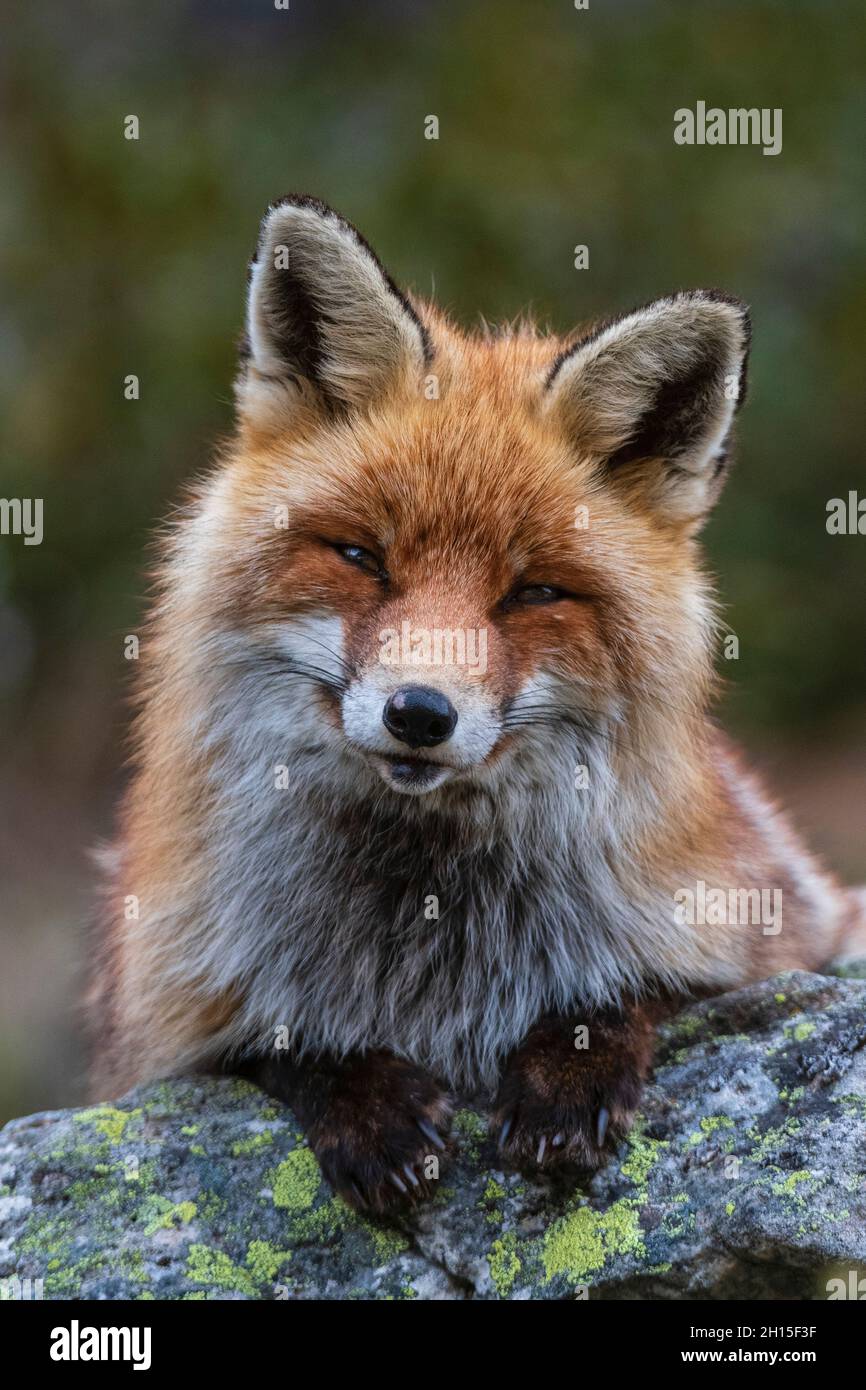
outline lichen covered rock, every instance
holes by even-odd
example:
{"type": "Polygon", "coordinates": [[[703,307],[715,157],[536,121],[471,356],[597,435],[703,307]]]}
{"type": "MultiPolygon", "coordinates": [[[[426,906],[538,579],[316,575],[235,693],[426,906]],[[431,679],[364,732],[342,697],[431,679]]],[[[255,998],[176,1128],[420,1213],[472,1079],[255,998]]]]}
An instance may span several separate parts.
{"type": "Polygon", "coordinates": [[[741,1298],[827,1298],[827,1279],[866,1271],[866,980],[794,973],[690,1007],[663,1029],[654,1076],[638,1124],[605,1168],[591,1177],[533,1178],[502,1170],[481,1112],[458,1109],[435,1200],[389,1223],[359,1218],[329,1191],[292,1115],[251,1085],[228,1079],[183,1079],[138,1089],[115,1104],[37,1115],[13,1122],[0,1133],[0,1278],[41,1280],[45,1298],[232,1299],[386,1299],[741,1298]]]}

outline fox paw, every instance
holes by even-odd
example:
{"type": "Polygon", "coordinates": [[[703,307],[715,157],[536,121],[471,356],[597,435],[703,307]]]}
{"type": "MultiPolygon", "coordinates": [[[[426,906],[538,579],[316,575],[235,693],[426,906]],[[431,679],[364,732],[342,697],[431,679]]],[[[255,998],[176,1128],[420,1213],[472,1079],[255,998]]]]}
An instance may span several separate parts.
{"type": "Polygon", "coordinates": [[[558,1019],[537,1026],[506,1064],[494,1106],[491,1129],[504,1158],[519,1167],[553,1168],[567,1164],[583,1168],[598,1168],[607,1153],[631,1128],[651,1054],[651,1042],[642,1028],[636,1038],[631,1028],[615,1029],[589,1021],[589,1045],[584,1051],[575,1048],[574,1029],[558,1019]]]}
{"type": "Polygon", "coordinates": [[[387,1054],[368,1054],[344,1072],[331,1094],[326,1109],[308,1134],[325,1179],[350,1206],[359,1211],[381,1214],[394,1207],[412,1204],[430,1196],[435,1186],[434,1171],[438,1177],[438,1161],[444,1148],[451,1110],[449,1097],[427,1073],[410,1063],[387,1054]]]}

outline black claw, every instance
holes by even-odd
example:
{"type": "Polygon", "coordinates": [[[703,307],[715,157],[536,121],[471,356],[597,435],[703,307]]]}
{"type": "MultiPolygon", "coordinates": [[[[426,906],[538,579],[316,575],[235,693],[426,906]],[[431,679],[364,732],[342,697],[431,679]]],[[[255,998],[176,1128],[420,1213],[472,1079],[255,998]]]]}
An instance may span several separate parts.
{"type": "Polygon", "coordinates": [[[607,1131],[610,1116],[607,1108],[602,1106],[599,1111],[597,1121],[597,1144],[599,1148],[603,1145],[607,1131]]]}
{"type": "Polygon", "coordinates": [[[350,1189],[355,1197],[358,1204],[361,1208],[366,1208],[367,1204],[365,1197],[355,1182],[350,1182],[350,1189]]]}
{"type": "Polygon", "coordinates": [[[513,1116],[508,1116],[504,1122],[501,1128],[498,1139],[497,1146],[500,1151],[505,1147],[513,1125],[513,1116]]]}
{"type": "Polygon", "coordinates": [[[543,1163],[547,1143],[547,1137],[542,1135],[539,1145],[536,1158],[536,1162],[540,1167],[543,1163]]]}
{"type": "Polygon", "coordinates": [[[419,1180],[408,1163],[403,1165],[403,1169],[402,1170],[414,1187],[417,1188],[420,1186],[419,1180]]]}
{"type": "Polygon", "coordinates": [[[427,1120],[419,1119],[415,1121],[421,1133],[439,1150],[444,1150],[446,1146],[445,1143],[432,1125],[427,1120]]]}
{"type": "Polygon", "coordinates": [[[393,1172],[388,1172],[388,1179],[402,1195],[407,1195],[408,1191],[405,1183],[401,1180],[397,1174],[393,1172]]]}

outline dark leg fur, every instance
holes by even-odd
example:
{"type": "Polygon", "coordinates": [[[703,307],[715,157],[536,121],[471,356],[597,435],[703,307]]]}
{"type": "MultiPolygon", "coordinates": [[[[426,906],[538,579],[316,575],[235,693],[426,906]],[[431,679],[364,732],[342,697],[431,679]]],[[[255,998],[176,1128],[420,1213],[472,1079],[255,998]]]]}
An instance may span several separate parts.
{"type": "Polygon", "coordinates": [[[493,1122],[503,1156],[520,1166],[549,1166],[568,1162],[581,1167],[597,1167],[603,1159],[606,1141],[622,1137],[630,1128],[652,1058],[656,1025],[674,1006],[673,1001],[654,1001],[586,1014],[548,1017],[540,1021],[506,1062],[494,1106],[493,1122]],[[575,1028],[581,1024],[588,1028],[588,1045],[584,1050],[575,1046],[575,1028]]]}
{"type": "MultiPolygon", "coordinates": [[[[443,1148],[452,1106],[447,1092],[424,1070],[383,1050],[337,1059],[327,1057],[300,1061],[279,1054],[245,1063],[242,1074],[291,1107],[303,1127],[328,1183],[354,1208],[378,1213],[431,1194],[424,1165],[443,1148]]],[[[570,1164],[594,1168],[603,1161],[606,1145],[629,1131],[652,1059],[656,1024],[684,1001],[664,997],[597,1012],[543,1018],[505,1062],[491,1120],[504,1158],[522,1167],[570,1164]],[[588,1047],[575,1047],[575,1030],[580,1024],[588,1028],[588,1047]]]]}
{"type": "Polygon", "coordinates": [[[338,1194],[356,1209],[381,1213],[389,1207],[430,1195],[431,1187],[425,1175],[425,1164],[445,1146],[438,1129],[447,1129],[450,1113],[449,1095],[422,1069],[383,1050],[342,1059],[323,1058],[300,1061],[275,1057],[258,1059],[244,1066],[245,1076],[291,1107],[305,1131],[325,1177],[338,1194]]]}

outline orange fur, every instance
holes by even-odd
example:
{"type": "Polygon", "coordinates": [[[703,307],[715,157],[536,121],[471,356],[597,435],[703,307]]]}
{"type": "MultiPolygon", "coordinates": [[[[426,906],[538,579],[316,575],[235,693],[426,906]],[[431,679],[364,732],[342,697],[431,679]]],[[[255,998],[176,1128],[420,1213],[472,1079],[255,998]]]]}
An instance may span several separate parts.
{"type": "MultiPolygon", "coordinates": [[[[795,965],[812,969],[839,947],[852,902],[813,862],[783,821],[768,822],[767,804],[706,713],[715,687],[709,644],[713,606],[698,554],[695,517],[661,516],[629,474],[608,476],[556,413],[544,409],[544,382],[552,362],[571,345],[523,326],[501,334],[466,335],[426,303],[416,307],[430,335],[439,396],[431,399],[408,371],[363,411],[324,412],[308,385],[299,387],[291,410],[243,404],[238,431],[169,543],[160,572],[160,594],[142,648],[141,705],[135,732],[135,774],[125,801],[93,1000],[100,1023],[97,1087],[104,1091],[179,1067],[209,1063],[246,996],[245,977],[230,990],[213,986],[183,932],[215,869],[209,828],[216,793],[208,775],[219,750],[209,744],[203,694],[221,680],[219,665],[202,657],[226,623],[252,632],[304,612],[339,614],[347,635],[345,660],[356,674],[377,663],[380,632],[409,618],[416,626],[485,629],[490,637],[484,674],[459,673],[464,686],[480,681],[486,697],[501,708],[538,672],[551,672],[621,706],[629,737],[611,747],[623,857],[613,867],[625,894],[641,902],[649,882],[674,887],[700,873],[709,885],[782,886],[786,900],[785,928],[777,937],[723,926],[693,948],[696,984],[728,987],[795,965]],[[517,583],[555,586],[575,596],[566,604],[503,610],[500,600],[517,583]],[[372,576],[347,564],[328,543],[353,543],[387,555],[388,592],[372,576]],[[588,507],[590,526],[575,528],[576,508],[588,507]],[[288,526],[274,526],[275,508],[288,507],[288,526]],[[128,913],[127,896],[137,898],[137,915],[128,913]]],[[[336,737],[340,728],[339,701],[318,690],[309,696],[336,737]]],[[[505,733],[488,759],[491,765],[509,757],[521,735],[505,733]]]]}

